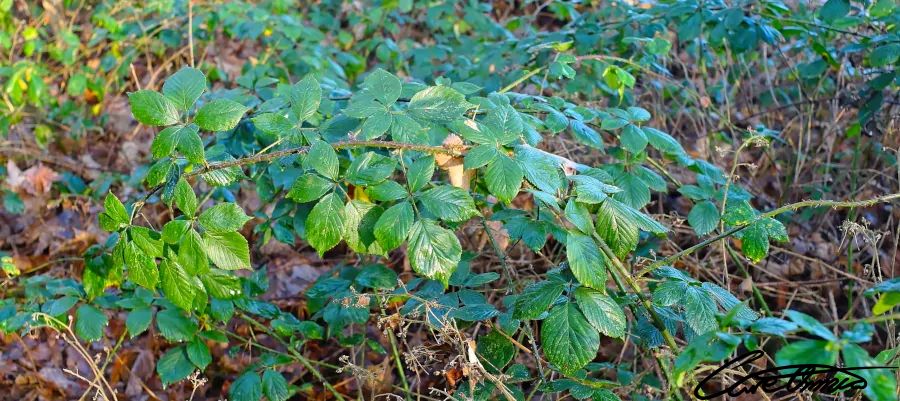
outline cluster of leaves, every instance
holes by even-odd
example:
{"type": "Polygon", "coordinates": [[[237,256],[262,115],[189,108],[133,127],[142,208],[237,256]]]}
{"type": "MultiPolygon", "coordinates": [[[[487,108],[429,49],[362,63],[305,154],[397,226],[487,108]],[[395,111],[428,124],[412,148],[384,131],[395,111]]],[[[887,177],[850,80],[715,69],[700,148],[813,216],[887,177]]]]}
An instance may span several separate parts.
{"type": "MultiPolygon", "coordinates": [[[[452,3],[429,8],[420,23],[436,37],[436,44],[395,43],[382,34],[400,31],[404,15],[420,7],[403,1],[346,17],[349,21],[365,20],[366,41],[334,27],[326,6],[311,14],[312,27],[280,16],[288,7],[231,4],[198,19],[220,22],[227,36],[264,42],[293,76],[306,76],[293,84],[282,68],[263,63],[245,67],[234,88],[210,91],[207,76],[219,77],[215,67],[183,68],[166,79],[160,91],[138,90],[128,96],[135,120],[160,129],[150,148],[154,161],[144,174],[145,197],[124,202],[109,193],[99,222],[110,238],[87,252],[81,282],[35,276],[23,280],[26,301],[2,301],[0,329],[14,331],[55,324],[37,316],[39,312],[61,321],[75,307],[75,332],[82,340],[97,341],[109,321],[103,310],[128,310],[126,327],[132,338],[145,332],[154,320],[162,337],[176,344],[159,359],[156,369],[164,385],[179,381],[212,363],[206,341],[229,342],[224,326],[233,319],[265,319],[273,334],[294,350],[307,341],[336,338],[341,345],[361,345],[383,353],[379,343],[362,335],[346,335],[346,326],[367,323],[381,303],[358,302],[361,293],[403,301],[402,317],[424,316],[433,328],[491,320],[494,328],[478,340],[478,351],[490,372],[503,372],[514,384],[537,380],[523,364],[513,363],[517,351],[511,339],[531,335],[532,322],[540,322],[540,351],[563,379],[541,383],[544,392],[569,391],[575,398],[615,399],[606,382],[590,377],[610,366],[593,363],[603,338],[632,338],[645,347],[660,347],[679,332],[689,343],[674,362],[675,383],[682,383],[698,362],[723,360],[741,345],[754,350],[761,335],[781,337],[801,329],[821,339],[793,342],[775,355],[779,362],[835,361],[839,354],[848,365],[875,363],[858,344],[870,340],[863,325],[839,336],[804,314],[788,311],[787,320],[760,316],[725,289],[662,265],[643,289],[627,267],[651,251],[669,228],[643,211],[654,194],[676,190],[694,202],[687,221],[700,239],[735,231],[745,257],[755,262],[767,257],[770,243],[788,240],[783,222],[752,207],[753,195],[711,162],[690,156],[673,136],[648,125],[652,113],[634,104],[635,73],[667,73],[660,63],[672,47],[666,32],[673,26],[682,45],[710,54],[713,64],[732,51],[751,61],[762,46],[801,36],[785,5],[769,1],[738,6],[682,2],[644,9],[623,6],[580,15],[574,3],[552,3],[553,15],[572,22],[565,30],[514,37],[513,29],[539,30],[522,16],[503,25],[486,16],[478,3],[463,6],[463,18],[452,3]],[[268,289],[265,268],[240,276],[234,271],[253,268],[244,225],[252,218],[236,203],[234,193],[251,182],[265,206],[253,211],[255,242],[309,243],[321,256],[343,244],[354,253],[385,257],[403,248],[417,277],[399,285],[396,271],[382,264],[336,268],[306,291],[311,317],[306,322],[258,298],[268,289]],[[537,252],[559,243],[565,257],[542,279],[520,286],[497,307],[479,291],[500,278],[495,272],[473,274],[457,232],[475,219],[502,223],[510,238],[537,252]],[[602,165],[587,166],[539,149],[546,138],[561,134],[605,156],[602,165]],[[139,224],[135,217],[147,203],[174,206],[180,213],[158,230],[139,224]],[[513,92],[493,71],[528,70],[517,83],[556,88],[555,97],[513,92]],[[313,46],[314,51],[297,55],[296,44],[320,42],[328,30],[340,30],[336,37],[345,50],[313,46]],[[442,76],[432,81],[405,80],[380,68],[366,72],[369,51],[384,67],[413,77],[442,76]],[[607,48],[632,61],[617,64],[589,54],[607,48]],[[692,184],[673,181],[665,169],[675,166],[692,174],[692,184]],[[607,99],[617,107],[593,107],[581,97],[607,99]],[[618,15],[628,16],[625,22],[597,25],[618,15]],[[468,176],[444,172],[459,164],[468,176]],[[521,199],[533,200],[534,208],[521,207],[521,199]],[[198,199],[195,188],[208,192],[198,199]]],[[[847,0],[830,0],[817,14],[830,29],[804,36],[817,60],[784,73],[804,84],[841,65],[845,53],[862,52],[865,66],[880,69],[860,96],[862,126],[878,111],[883,89],[895,84],[897,10],[880,0],[851,16],[847,0]],[[837,49],[829,45],[835,31],[866,24],[892,27],[885,34],[837,49]]],[[[275,368],[296,360],[266,352],[230,385],[230,400],[287,399],[292,390],[275,368]]],[[[14,104],[42,105],[41,85],[16,66],[1,73],[11,77],[14,104]]],[[[894,382],[873,377],[866,396],[877,401],[893,399],[894,382]]],[[[881,313],[898,303],[890,283],[872,290],[884,294],[877,308],[881,313]]],[[[478,398],[487,398],[500,389],[485,381],[474,386],[478,398]]],[[[716,102],[728,103],[727,88],[714,88],[716,102]]],[[[801,95],[782,91],[775,95],[791,102],[801,95]]],[[[668,97],[685,96],[667,85],[668,97]]],[[[755,131],[744,139],[760,141],[755,131]]]]}

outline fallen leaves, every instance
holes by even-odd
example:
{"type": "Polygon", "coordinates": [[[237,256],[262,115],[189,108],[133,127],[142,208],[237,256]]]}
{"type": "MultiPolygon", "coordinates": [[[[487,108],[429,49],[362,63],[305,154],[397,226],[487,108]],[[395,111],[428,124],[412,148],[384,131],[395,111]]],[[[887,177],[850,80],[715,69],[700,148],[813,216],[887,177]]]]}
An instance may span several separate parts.
{"type": "Polygon", "coordinates": [[[6,165],[7,173],[6,184],[12,189],[18,192],[32,195],[33,196],[40,196],[49,192],[54,182],[60,180],[60,175],[52,169],[42,164],[38,164],[23,171],[10,159],[6,165]]]}

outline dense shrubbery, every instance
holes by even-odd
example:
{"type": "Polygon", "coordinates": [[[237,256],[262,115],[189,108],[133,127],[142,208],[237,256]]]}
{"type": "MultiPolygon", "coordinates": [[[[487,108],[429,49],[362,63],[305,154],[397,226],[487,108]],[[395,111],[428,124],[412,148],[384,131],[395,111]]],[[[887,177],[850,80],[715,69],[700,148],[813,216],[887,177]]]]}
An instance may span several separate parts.
{"type": "MultiPolygon", "coordinates": [[[[725,360],[737,350],[765,349],[777,364],[897,365],[892,308],[900,302],[898,281],[879,261],[879,238],[847,252],[847,275],[866,279],[839,289],[844,318],[823,325],[824,317],[838,318],[835,302],[801,312],[753,286],[753,266],[765,260],[775,245],[790,241],[790,224],[805,224],[832,209],[850,209],[846,231],[855,236],[876,235],[854,221],[857,212],[900,199],[888,180],[878,192],[864,191],[855,172],[840,186],[833,177],[844,173],[825,162],[822,186],[796,182],[807,162],[821,159],[809,138],[836,134],[856,147],[835,151],[834,160],[851,161],[850,170],[896,168],[896,100],[900,13],[892,1],[868,3],[828,0],[823,6],[776,2],[665,2],[639,5],[549,2],[516,9],[507,4],[386,2],[380,5],[322,4],[301,8],[289,1],[214,6],[159,2],[143,7],[101,3],[86,15],[80,5],[64,3],[54,8],[7,1],[0,41],[13,62],[3,68],[5,154],[45,155],[75,139],[101,137],[113,118],[102,106],[124,96],[140,131],[152,132],[147,163],[121,174],[79,175],[75,167],[54,185],[61,194],[92,199],[104,234],[65,275],[24,273],[9,258],[0,310],[0,329],[10,334],[54,329],[93,366],[85,388],[100,399],[121,399],[125,387],[104,376],[119,347],[146,337],[164,340],[154,368],[160,384],[178,400],[199,393],[236,400],[286,400],[292,395],[344,399],[392,393],[402,398],[519,399],[564,392],[577,399],[689,399],[701,364],[725,360]],[[270,242],[314,250],[323,273],[293,304],[268,297],[270,270],[255,255],[270,242]],[[746,186],[747,156],[767,160],[783,190],[746,186]],[[213,355],[244,361],[237,373],[221,366],[213,355]],[[92,341],[114,346],[99,359],[84,344],[92,341]],[[852,262],[860,250],[874,253],[861,273],[852,262]],[[829,106],[833,127],[812,127],[829,106]],[[698,253],[711,261],[695,267],[686,259],[698,253]],[[699,138],[715,151],[687,144],[699,138]],[[799,135],[778,132],[800,125],[799,135]]],[[[11,160],[3,201],[8,215],[36,213],[19,183],[23,174],[11,160]]],[[[864,370],[869,400],[897,400],[895,376],[864,370]]]]}

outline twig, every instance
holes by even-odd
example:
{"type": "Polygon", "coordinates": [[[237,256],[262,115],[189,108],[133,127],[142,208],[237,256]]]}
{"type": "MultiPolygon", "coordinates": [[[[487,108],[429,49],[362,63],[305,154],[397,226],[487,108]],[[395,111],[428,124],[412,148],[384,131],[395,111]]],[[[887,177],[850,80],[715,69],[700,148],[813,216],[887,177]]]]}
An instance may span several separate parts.
{"type": "Polygon", "coordinates": [[[722,239],[730,236],[746,228],[757,221],[764,218],[771,218],[789,211],[795,211],[802,208],[811,207],[849,208],[866,207],[881,203],[889,202],[896,199],[900,199],[900,193],[896,193],[867,200],[857,201],[811,200],[802,201],[783,206],[760,215],[756,218],[742,225],[738,225],[722,233],[656,262],[639,271],[635,276],[639,278],[663,266],[668,265],[681,258],[722,239]]]}
{"type": "Polygon", "coordinates": [[[543,67],[539,67],[530,71],[510,84],[502,88],[498,93],[504,93],[510,91],[523,82],[541,71],[545,68],[543,67]]]}

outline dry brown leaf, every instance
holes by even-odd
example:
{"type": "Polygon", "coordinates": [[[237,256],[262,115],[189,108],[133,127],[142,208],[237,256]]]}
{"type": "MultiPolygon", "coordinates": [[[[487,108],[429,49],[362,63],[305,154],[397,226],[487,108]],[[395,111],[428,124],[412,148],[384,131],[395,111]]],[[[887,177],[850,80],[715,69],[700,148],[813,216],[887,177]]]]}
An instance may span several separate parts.
{"type": "Polygon", "coordinates": [[[35,196],[47,193],[52,188],[52,183],[59,180],[60,176],[53,170],[41,164],[31,167],[24,171],[20,170],[16,164],[10,160],[7,163],[7,177],[6,181],[7,185],[14,190],[27,193],[35,196]]]}
{"type": "MultiPolygon", "coordinates": [[[[436,154],[435,159],[438,166],[448,172],[448,177],[451,184],[456,187],[469,190],[470,186],[470,182],[474,175],[473,171],[465,171],[462,157],[445,154],[436,154]]],[[[443,142],[443,146],[454,147],[462,145],[462,139],[458,136],[454,134],[450,134],[443,142]]]]}

